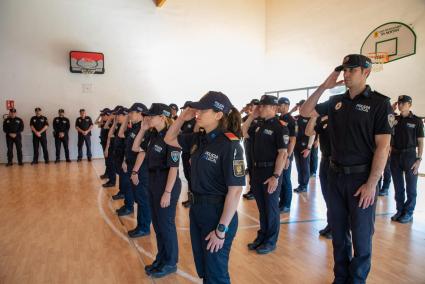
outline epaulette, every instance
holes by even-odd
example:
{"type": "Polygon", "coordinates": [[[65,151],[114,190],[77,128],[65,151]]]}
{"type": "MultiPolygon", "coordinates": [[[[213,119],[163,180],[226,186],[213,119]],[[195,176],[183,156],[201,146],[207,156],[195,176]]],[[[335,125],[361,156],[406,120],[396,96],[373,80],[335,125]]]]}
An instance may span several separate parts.
{"type": "Polygon", "coordinates": [[[287,126],[287,123],[285,121],[281,120],[279,120],[280,124],[283,126],[287,126]]]}
{"type": "Polygon", "coordinates": [[[238,141],[240,140],[235,134],[230,132],[227,132],[223,134],[230,140],[233,141],[238,141]]]}
{"type": "Polygon", "coordinates": [[[378,97],[386,100],[390,100],[390,99],[389,97],[382,94],[376,91],[372,91],[372,93],[378,97]]]}

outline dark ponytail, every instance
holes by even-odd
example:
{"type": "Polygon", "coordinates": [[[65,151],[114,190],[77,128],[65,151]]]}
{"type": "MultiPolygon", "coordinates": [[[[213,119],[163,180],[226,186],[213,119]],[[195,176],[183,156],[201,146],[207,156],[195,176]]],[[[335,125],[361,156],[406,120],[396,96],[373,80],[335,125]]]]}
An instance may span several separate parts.
{"type": "Polygon", "coordinates": [[[241,121],[241,117],[240,113],[236,108],[232,107],[230,113],[228,114],[223,114],[223,116],[219,123],[219,128],[226,132],[231,132],[237,136],[239,138],[243,137],[242,136],[241,121]]]}

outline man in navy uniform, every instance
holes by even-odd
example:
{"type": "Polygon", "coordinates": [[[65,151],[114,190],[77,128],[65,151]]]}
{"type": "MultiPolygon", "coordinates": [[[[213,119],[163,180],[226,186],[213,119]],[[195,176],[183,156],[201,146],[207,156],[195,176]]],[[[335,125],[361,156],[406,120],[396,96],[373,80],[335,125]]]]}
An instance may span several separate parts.
{"type": "Polygon", "coordinates": [[[328,128],[331,145],[331,159],[329,173],[329,199],[334,260],[334,283],[365,283],[371,267],[372,244],[377,194],[377,185],[385,166],[389,152],[392,129],[395,121],[389,98],[374,91],[365,83],[371,71],[372,62],[368,57],[356,54],[350,54],[343,59],[343,64],[337,67],[331,74],[308,99],[300,110],[301,115],[309,117],[321,115],[328,115],[328,128]],[[333,96],[326,102],[317,104],[321,96],[326,90],[345,83],[348,90],[345,94],[333,96]],[[344,81],[337,81],[342,70],[344,75],[344,81]],[[352,253],[352,245],[354,249],[354,257],[352,253]]]}
{"type": "Polygon", "coordinates": [[[58,113],[59,115],[60,116],[54,118],[53,123],[53,127],[54,131],[53,133],[55,140],[56,158],[55,163],[61,162],[60,161],[60,154],[61,144],[63,144],[65,153],[65,157],[67,162],[71,162],[69,155],[69,146],[68,148],[69,140],[69,135],[68,135],[70,127],[70,123],[69,119],[65,117],[65,113],[63,109],[59,109],[58,113]]]}
{"type": "Polygon", "coordinates": [[[78,161],[79,163],[82,159],[83,153],[82,147],[83,149],[83,145],[85,142],[87,153],[87,157],[88,161],[91,161],[92,156],[91,149],[91,131],[93,127],[93,123],[90,117],[86,116],[86,112],[84,109],[80,109],[80,117],[76,119],[75,127],[78,132],[78,161]]]}
{"type": "Polygon", "coordinates": [[[16,116],[16,110],[17,109],[13,108],[9,110],[9,116],[4,120],[3,125],[3,131],[5,132],[6,136],[7,152],[7,156],[8,162],[6,166],[13,166],[13,145],[14,143],[16,148],[17,154],[18,164],[23,166],[22,155],[22,139],[21,134],[24,129],[24,124],[22,119],[16,116]]]}
{"type": "Polygon", "coordinates": [[[293,156],[294,149],[296,142],[296,123],[294,119],[289,111],[290,104],[290,100],[285,97],[281,97],[278,101],[279,105],[279,109],[280,115],[279,119],[285,122],[289,132],[288,157],[285,164],[284,169],[282,173],[282,184],[281,188],[280,197],[279,207],[281,213],[288,213],[290,210],[292,198],[292,188],[291,175],[293,156]]]}
{"type": "Polygon", "coordinates": [[[49,126],[48,121],[46,117],[42,115],[41,108],[38,107],[34,109],[36,115],[32,117],[30,121],[30,125],[33,135],[33,144],[34,156],[31,165],[38,164],[39,150],[39,145],[41,145],[43,152],[43,157],[47,165],[49,162],[49,158],[47,146],[47,140],[46,131],[49,126]]]}
{"type": "Polygon", "coordinates": [[[410,223],[413,219],[413,214],[416,203],[417,189],[418,171],[422,159],[424,134],[424,128],[422,120],[411,112],[412,100],[410,96],[403,95],[398,97],[398,107],[401,113],[395,117],[394,135],[392,140],[391,163],[391,170],[394,183],[397,213],[390,219],[403,223],[410,223]],[[407,194],[407,200],[404,198],[407,194]]]}

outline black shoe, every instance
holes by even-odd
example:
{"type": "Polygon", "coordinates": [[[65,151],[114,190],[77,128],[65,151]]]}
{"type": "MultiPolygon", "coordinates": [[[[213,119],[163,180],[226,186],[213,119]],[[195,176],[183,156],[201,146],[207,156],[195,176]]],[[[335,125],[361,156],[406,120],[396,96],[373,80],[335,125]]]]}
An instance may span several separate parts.
{"type": "Polygon", "coordinates": [[[279,207],[280,211],[280,213],[286,213],[290,212],[290,208],[289,207],[281,206],[283,207],[279,207]]]}
{"type": "Polygon", "coordinates": [[[128,232],[128,236],[132,238],[136,238],[145,236],[150,235],[150,232],[149,231],[145,231],[141,229],[137,229],[137,228],[128,232]]]}
{"type": "Polygon", "coordinates": [[[319,231],[319,233],[321,236],[325,236],[325,235],[332,230],[330,228],[328,224],[326,227],[319,231]]]}
{"type": "Polygon", "coordinates": [[[49,160],[48,160],[44,162],[46,163],[44,164],[49,164],[49,160]]]}
{"type": "Polygon", "coordinates": [[[117,193],[117,194],[112,196],[113,201],[114,200],[117,200],[124,199],[124,197],[125,197],[123,193],[117,193]]]}
{"type": "Polygon", "coordinates": [[[31,164],[32,165],[38,164],[38,161],[32,161],[31,164]]]}
{"type": "Polygon", "coordinates": [[[115,187],[115,184],[114,183],[106,182],[106,183],[101,186],[105,188],[115,187]]]}
{"type": "Polygon", "coordinates": [[[401,211],[397,211],[396,214],[394,214],[391,218],[392,221],[398,221],[399,219],[403,214],[401,211]]]}
{"type": "Polygon", "coordinates": [[[253,193],[252,192],[252,191],[247,192],[249,193],[243,194],[243,198],[248,199],[246,200],[251,200],[255,199],[255,197],[253,193]]]}
{"type": "Polygon", "coordinates": [[[6,167],[9,167],[13,165],[13,163],[12,162],[8,162],[6,165],[6,167]]]}
{"type": "Polygon", "coordinates": [[[263,242],[258,239],[255,239],[253,242],[248,244],[247,247],[248,245],[248,250],[255,250],[260,246],[261,246],[262,243],[263,242]]]}
{"type": "Polygon", "coordinates": [[[270,253],[276,249],[276,245],[264,244],[263,244],[256,248],[257,255],[258,254],[266,254],[270,253]]]}
{"type": "Polygon", "coordinates": [[[86,159],[90,162],[92,161],[92,158],[90,157],[86,159]]]}
{"type": "Polygon", "coordinates": [[[154,278],[161,278],[173,273],[175,273],[177,270],[177,266],[175,265],[162,265],[158,267],[151,272],[150,276],[154,278]]]}
{"type": "Polygon", "coordinates": [[[23,162],[19,162],[18,164],[19,166],[23,166],[24,165],[23,162]]]}
{"type": "Polygon", "coordinates": [[[160,264],[156,259],[152,264],[148,265],[146,265],[144,269],[145,269],[145,272],[149,275],[156,269],[160,266],[160,264]]]}
{"type": "Polygon", "coordinates": [[[60,162],[60,160],[55,160],[54,164],[55,162],[55,164],[60,162]]]}
{"type": "Polygon", "coordinates": [[[407,213],[404,214],[400,217],[398,218],[398,222],[404,224],[409,223],[413,221],[413,214],[407,213]]]}
{"type": "Polygon", "coordinates": [[[191,202],[188,198],[188,200],[182,202],[182,204],[185,208],[189,208],[191,206],[191,202]]]}
{"type": "Polygon", "coordinates": [[[67,159],[66,162],[68,163],[73,162],[69,159],[67,159]]]}
{"type": "Polygon", "coordinates": [[[126,206],[125,208],[124,206],[116,210],[117,215],[120,216],[124,216],[132,214],[134,211],[134,209],[130,209],[132,210],[126,208],[126,206]]]}
{"type": "Polygon", "coordinates": [[[378,195],[381,196],[388,196],[388,188],[383,188],[380,190],[379,191],[378,195]]]}
{"type": "Polygon", "coordinates": [[[108,177],[108,175],[106,174],[104,174],[100,176],[100,179],[107,179],[108,177]]]}
{"type": "Polygon", "coordinates": [[[81,162],[82,160],[82,158],[78,158],[77,161],[77,162],[81,162]]]}

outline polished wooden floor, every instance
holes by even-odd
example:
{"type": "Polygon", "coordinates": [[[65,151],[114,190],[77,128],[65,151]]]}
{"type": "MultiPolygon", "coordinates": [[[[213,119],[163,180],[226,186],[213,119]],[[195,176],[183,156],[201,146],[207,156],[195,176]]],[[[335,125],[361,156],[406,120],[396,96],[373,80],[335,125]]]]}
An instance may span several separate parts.
{"type": "MultiPolygon", "coordinates": [[[[148,237],[132,240],[126,238],[126,231],[134,227],[134,216],[118,218],[113,211],[122,205],[122,201],[112,201],[111,197],[117,189],[102,189],[99,176],[104,170],[102,159],[91,162],[67,163],[5,168],[2,164],[0,171],[0,283],[199,283],[192,258],[188,225],[188,210],[179,205],[176,219],[178,230],[180,252],[179,269],[177,274],[158,280],[147,277],[143,270],[144,265],[150,263],[155,252],[155,237],[153,233],[148,237]]],[[[258,214],[254,201],[241,201],[239,209],[240,226],[231,252],[230,271],[233,283],[330,283],[332,279],[332,252],[331,241],[318,237],[318,232],[325,224],[324,202],[319,188],[312,178],[310,192],[299,195],[295,194],[290,214],[281,215],[282,222],[278,248],[272,255],[261,256],[247,251],[246,244],[254,238],[258,227],[258,214]]],[[[405,225],[391,222],[388,217],[394,212],[393,188],[389,197],[379,198],[377,212],[372,269],[368,283],[425,283],[425,198],[423,192],[425,180],[420,177],[417,208],[414,223],[405,225]]],[[[187,198],[184,191],[179,199],[187,198]]]]}

